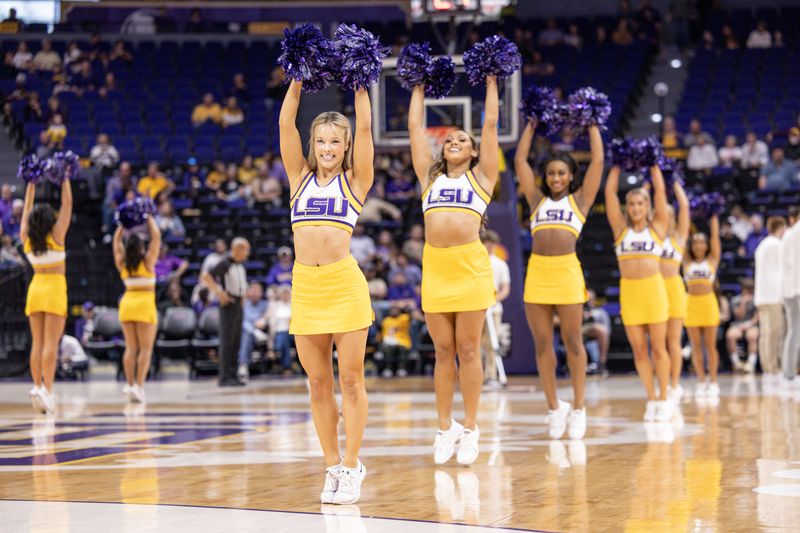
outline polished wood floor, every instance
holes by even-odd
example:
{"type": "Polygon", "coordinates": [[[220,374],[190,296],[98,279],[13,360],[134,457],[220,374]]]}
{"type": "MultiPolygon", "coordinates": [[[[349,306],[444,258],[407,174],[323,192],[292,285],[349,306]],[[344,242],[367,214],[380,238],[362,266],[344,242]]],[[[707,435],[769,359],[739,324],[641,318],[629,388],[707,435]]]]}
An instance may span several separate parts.
{"type": "MultiPolygon", "coordinates": [[[[672,424],[643,424],[643,391],[633,376],[589,380],[587,395],[589,426],[584,441],[549,441],[546,433],[544,401],[534,378],[515,378],[505,390],[483,394],[480,416],[481,456],[473,467],[433,465],[432,448],[435,408],[431,379],[369,380],[370,416],[361,457],[368,470],[357,512],[363,517],[403,519],[410,529],[399,529],[399,522],[364,522],[364,531],[410,531],[416,521],[552,531],[787,531],[800,529],[800,394],[762,386],[761,378],[728,378],[723,380],[719,405],[698,404],[687,396],[672,424]]],[[[307,406],[304,381],[253,381],[245,389],[217,389],[213,383],[178,379],[149,384],[147,408],[125,405],[120,385],[111,381],[59,384],[60,412],[55,419],[32,415],[27,400],[27,383],[0,383],[0,499],[45,501],[206,506],[215,508],[284,511],[319,514],[323,465],[307,406]]],[[[14,502],[8,502],[1,510],[15,511],[14,502]]]]}

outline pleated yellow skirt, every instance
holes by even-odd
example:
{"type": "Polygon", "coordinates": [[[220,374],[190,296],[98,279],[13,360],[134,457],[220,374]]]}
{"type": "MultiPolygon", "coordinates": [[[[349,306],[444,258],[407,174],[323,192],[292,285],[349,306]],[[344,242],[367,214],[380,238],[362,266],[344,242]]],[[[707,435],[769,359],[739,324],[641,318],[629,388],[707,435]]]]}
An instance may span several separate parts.
{"type": "Polygon", "coordinates": [[[65,275],[54,273],[35,273],[28,288],[25,311],[25,315],[29,316],[34,313],[42,312],[65,317],[67,316],[67,284],[65,275]]]}
{"type": "Polygon", "coordinates": [[[119,318],[120,322],[135,322],[153,324],[157,324],[157,312],[155,295],[155,291],[145,290],[127,290],[123,295],[119,303],[119,318]]]}
{"type": "Polygon", "coordinates": [[[444,248],[434,247],[426,243],[423,248],[421,297],[423,311],[431,313],[447,313],[486,310],[497,302],[489,254],[481,241],[477,240],[467,244],[444,248]]]}
{"type": "Polygon", "coordinates": [[[719,304],[715,292],[711,292],[701,295],[695,295],[689,294],[687,300],[685,327],[714,327],[719,325],[720,320],[719,304]]]}
{"type": "Polygon", "coordinates": [[[646,278],[638,279],[631,279],[621,278],[620,283],[620,294],[621,316],[624,325],[628,326],[637,325],[656,324],[666,322],[669,317],[669,306],[666,286],[663,278],[659,273],[646,278]]]}
{"type": "Polygon", "coordinates": [[[668,299],[668,313],[669,319],[685,319],[687,310],[687,294],[685,285],[681,276],[677,275],[664,278],[668,299]]]}
{"type": "Polygon", "coordinates": [[[584,277],[581,265],[576,254],[553,256],[546,256],[531,254],[529,261],[525,282],[523,299],[525,303],[562,305],[569,304],[582,304],[586,302],[587,296],[584,277]]]}

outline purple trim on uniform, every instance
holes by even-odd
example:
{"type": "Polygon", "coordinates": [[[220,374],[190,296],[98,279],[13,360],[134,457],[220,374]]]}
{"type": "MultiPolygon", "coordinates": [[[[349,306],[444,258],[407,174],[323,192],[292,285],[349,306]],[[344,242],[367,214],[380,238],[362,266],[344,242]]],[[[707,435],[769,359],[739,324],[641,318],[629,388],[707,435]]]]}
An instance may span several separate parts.
{"type": "Polygon", "coordinates": [[[303,179],[301,182],[301,186],[290,199],[290,203],[297,199],[307,187],[311,181],[308,177],[313,174],[315,179],[315,174],[311,170],[303,179]]]}
{"type": "MultiPolygon", "coordinates": [[[[339,180],[339,188],[342,195],[342,198],[348,202],[350,208],[359,215],[362,212],[349,202],[349,198],[345,193],[342,186],[342,179],[340,176],[339,180]]],[[[353,198],[359,205],[359,206],[363,207],[358,200],[356,196],[352,193],[352,189],[350,191],[353,196],[353,198]]],[[[348,189],[350,189],[349,186],[348,184],[348,189]]],[[[344,175],[339,175],[342,176],[344,175]]]]}
{"type": "Polygon", "coordinates": [[[333,222],[343,224],[353,228],[353,225],[349,224],[346,220],[337,220],[330,217],[328,218],[304,218],[295,222],[293,220],[292,225],[296,223],[300,223],[312,221],[316,221],[333,222]]]}
{"type": "MultiPolygon", "coordinates": [[[[494,194],[485,190],[480,183],[477,177],[472,169],[466,171],[471,174],[475,182],[483,193],[489,196],[490,200],[494,194]]],[[[472,185],[472,181],[468,178],[468,182],[471,188],[478,194],[479,194],[478,190],[472,185]]],[[[487,202],[487,204],[491,202],[487,202]]]]}
{"type": "MultiPolygon", "coordinates": [[[[354,192],[347,178],[346,172],[341,174],[340,181],[340,189],[342,179],[347,186],[347,187],[354,200],[358,203],[359,207],[363,208],[363,203],[359,200],[357,195],[354,192]]],[[[344,192],[342,189],[342,193],[344,196],[344,192]]]]}
{"type": "Polygon", "coordinates": [[[340,176],[340,174],[337,174],[329,183],[324,186],[320,185],[317,180],[317,175],[315,174],[314,173],[313,180],[319,188],[326,188],[340,176]]]}
{"type": "Polygon", "coordinates": [[[456,205],[451,205],[435,206],[431,207],[430,205],[423,211],[426,212],[431,210],[440,209],[462,209],[471,210],[481,216],[484,215],[472,207],[456,205]]]}

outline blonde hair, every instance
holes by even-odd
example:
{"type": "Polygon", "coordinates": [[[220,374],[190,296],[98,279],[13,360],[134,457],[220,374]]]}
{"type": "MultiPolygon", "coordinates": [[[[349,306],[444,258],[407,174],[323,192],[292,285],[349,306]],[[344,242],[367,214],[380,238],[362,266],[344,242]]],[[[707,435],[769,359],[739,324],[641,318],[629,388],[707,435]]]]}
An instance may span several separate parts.
{"type": "MultiPolygon", "coordinates": [[[[437,158],[429,170],[428,175],[428,179],[434,179],[440,175],[447,174],[447,162],[444,156],[444,144],[443,142],[437,158]]],[[[479,146],[474,137],[464,130],[453,129],[448,135],[457,131],[464,131],[470,140],[472,145],[472,149],[479,153],[479,146]]],[[[479,163],[479,155],[474,156],[476,157],[471,158],[470,165],[470,170],[479,163]]]]}
{"type": "Polygon", "coordinates": [[[311,124],[308,145],[308,150],[307,161],[312,172],[317,172],[317,163],[315,150],[314,133],[317,127],[323,125],[331,125],[344,131],[346,146],[344,157],[342,163],[342,170],[346,171],[352,168],[353,152],[353,146],[352,129],[350,121],[343,115],[337,112],[323,112],[316,117],[311,124]]]}
{"type": "MultiPolygon", "coordinates": [[[[638,187],[628,191],[625,196],[626,205],[630,198],[630,197],[638,195],[643,197],[648,207],[647,222],[650,223],[653,216],[652,204],[648,190],[642,187],[638,187]]],[[[628,213],[627,208],[625,208],[623,213],[625,218],[626,223],[629,227],[633,225],[628,213]]]]}

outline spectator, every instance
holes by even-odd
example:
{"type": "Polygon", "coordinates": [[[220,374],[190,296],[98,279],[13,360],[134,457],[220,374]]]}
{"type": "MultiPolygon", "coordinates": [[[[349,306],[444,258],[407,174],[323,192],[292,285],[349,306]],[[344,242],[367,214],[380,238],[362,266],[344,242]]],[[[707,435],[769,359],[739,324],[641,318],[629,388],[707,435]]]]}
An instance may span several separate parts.
{"type": "Polygon", "coordinates": [[[47,102],[47,106],[44,112],[44,118],[49,122],[56,114],[60,114],[63,117],[67,117],[66,109],[64,107],[57,96],[51,96],[47,102]]]}
{"type": "Polygon", "coordinates": [[[12,58],[11,63],[13,67],[19,71],[31,69],[31,63],[33,59],[33,54],[29,51],[27,43],[24,41],[20,41],[17,46],[17,49],[12,58]]]}
{"type": "Polygon", "coordinates": [[[241,124],[244,122],[244,114],[242,110],[239,106],[235,96],[231,96],[226,99],[226,106],[222,109],[221,122],[222,127],[225,128],[241,124]]]}
{"type": "Polygon", "coordinates": [[[161,203],[158,207],[158,212],[156,216],[156,222],[164,237],[184,237],[186,232],[184,225],[181,219],[175,212],[172,202],[167,200],[161,203]]]}
{"type": "Polygon", "coordinates": [[[584,306],[583,313],[582,336],[586,345],[586,349],[589,360],[587,367],[587,374],[606,373],[607,357],[610,345],[611,331],[611,319],[608,312],[598,304],[596,293],[592,290],[588,290],[587,302],[584,306]]]}
{"type": "Polygon", "coordinates": [[[738,254],[742,244],[742,242],[733,231],[731,223],[729,219],[724,219],[721,223],[720,231],[721,249],[723,254],[738,254]]]}
{"type": "Polygon", "coordinates": [[[106,187],[105,197],[103,201],[103,226],[102,231],[107,234],[110,242],[110,234],[114,213],[116,209],[125,199],[126,194],[130,191],[135,191],[137,183],[133,175],[130,163],[124,160],[119,166],[117,173],[108,180],[106,187]]]}
{"type": "Polygon", "coordinates": [[[281,246],[276,252],[277,261],[270,269],[267,276],[267,285],[271,287],[274,286],[292,286],[292,270],[294,265],[293,254],[291,248],[287,246],[281,246]]]}
{"type": "Polygon", "coordinates": [[[283,188],[280,180],[273,176],[268,175],[266,168],[262,166],[258,168],[256,177],[253,181],[251,186],[253,199],[257,202],[270,203],[276,205],[280,204],[283,193],[283,188]]]}
{"type": "Polygon", "coordinates": [[[564,36],[563,41],[564,44],[579,50],[582,48],[583,43],[583,39],[576,24],[572,23],[569,26],[568,33],[564,36]]]}
{"type": "Polygon", "coordinates": [[[746,134],[745,143],[742,147],[742,151],[741,164],[743,169],[754,169],[758,170],[769,162],[769,152],[766,143],[758,139],[755,133],[751,131],[746,134]]]}
{"type": "Polygon", "coordinates": [[[351,253],[358,263],[363,266],[369,262],[372,262],[375,256],[376,250],[375,244],[372,238],[365,234],[365,229],[363,224],[357,223],[355,226],[350,245],[350,249],[351,253]]]}
{"type": "Polygon", "coordinates": [[[25,122],[41,122],[44,120],[45,114],[41,106],[38,92],[32,91],[30,94],[24,109],[25,122]]]}
{"type": "Polygon", "coordinates": [[[227,180],[225,162],[218,160],[213,163],[212,169],[206,177],[205,186],[212,191],[219,191],[221,186],[227,180]]]}
{"type": "Polygon", "coordinates": [[[158,259],[155,267],[155,271],[157,282],[162,284],[164,283],[179,282],[180,277],[184,274],[188,267],[188,263],[184,260],[176,256],[169,255],[169,248],[166,243],[162,243],[158,259]]]}
{"type": "Polygon", "coordinates": [[[17,248],[13,245],[13,241],[10,235],[1,234],[3,233],[2,225],[0,225],[0,265],[23,265],[24,262],[17,248]]]}
{"type": "Polygon", "coordinates": [[[758,349],[758,319],[754,302],[754,282],[752,278],[744,278],[741,283],[741,293],[732,298],[731,305],[732,321],[725,332],[727,350],[734,370],[744,370],[750,373],[754,372],[758,349]],[[740,352],[738,344],[742,339],[746,339],[747,361],[743,364],[740,357],[740,352]]]}
{"type": "Polygon", "coordinates": [[[788,188],[797,181],[797,166],[791,161],[786,160],[783,148],[777,147],[772,150],[772,159],[762,170],[759,179],[759,189],[766,190],[783,190],[788,188]]]}
{"type": "Polygon", "coordinates": [[[629,45],[633,43],[633,35],[630,33],[628,20],[624,18],[620,18],[612,34],[611,41],[615,44],[623,46],[629,45]]]}
{"type": "Polygon", "coordinates": [[[381,322],[381,341],[380,350],[383,355],[383,365],[382,376],[387,379],[393,376],[404,377],[408,375],[406,365],[411,347],[411,317],[407,312],[403,312],[397,302],[392,302],[388,315],[381,322]]]}
{"type": "Polygon", "coordinates": [[[750,216],[750,223],[752,228],[750,232],[744,240],[743,245],[743,249],[740,255],[748,258],[752,258],[756,248],[761,241],[768,235],[764,224],[763,217],[759,214],[756,213],[750,216]]]}
{"type": "Polygon", "coordinates": [[[410,263],[408,258],[403,252],[397,255],[395,264],[390,269],[389,278],[393,277],[394,273],[399,272],[403,273],[405,279],[410,285],[415,286],[420,284],[422,275],[420,267],[416,264],[410,263]]]}
{"type": "Polygon", "coordinates": [[[721,29],[723,47],[727,50],[735,50],[740,48],[740,44],[732,29],[730,25],[724,24],[721,29]]]}
{"type": "Polygon", "coordinates": [[[564,37],[563,31],[558,27],[557,22],[554,18],[547,19],[545,29],[541,31],[538,37],[538,42],[539,46],[548,47],[557,46],[563,43],[564,37]]]}
{"type": "Polygon", "coordinates": [[[742,149],[737,144],[737,140],[735,135],[727,135],[726,137],[724,146],[718,149],[719,163],[721,167],[728,168],[738,167],[740,165],[742,156],[742,149]]]}
{"type": "Polygon", "coordinates": [[[711,144],[707,144],[706,139],[701,136],[696,144],[692,145],[688,152],[687,163],[687,169],[697,172],[702,172],[708,174],[715,167],[719,164],[719,160],[716,148],[711,144]]]}
{"type": "Polygon", "coordinates": [[[273,348],[279,359],[282,369],[283,374],[293,374],[291,350],[292,338],[289,332],[289,328],[291,317],[291,287],[287,285],[280,285],[277,290],[277,298],[271,302],[267,310],[265,318],[268,325],[273,344],[273,348]]]}
{"type": "Polygon", "coordinates": [[[533,51],[531,55],[531,60],[523,66],[523,74],[527,76],[540,76],[544,77],[553,75],[555,72],[554,64],[544,61],[542,54],[538,51],[533,51]]]}
{"type": "Polygon", "coordinates": [[[22,20],[17,17],[17,12],[15,8],[10,8],[8,18],[4,19],[3,22],[10,34],[11,33],[16,33],[20,32],[24,28],[24,24],[22,20]]]}
{"type": "Polygon", "coordinates": [[[60,66],[62,62],[60,56],[56,52],[52,50],[52,42],[48,39],[42,39],[42,49],[32,58],[33,66],[36,70],[52,72],[56,66],[60,66]]]}
{"type": "Polygon", "coordinates": [[[374,263],[368,263],[363,269],[367,280],[371,299],[372,299],[373,307],[380,307],[379,304],[386,300],[388,293],[388,287],[385,280],[377,276],[377,272],[374,263]]]}
{"type": "Polygon", "coordinates": [[[663,122],[662,145],[665,150],[678,149],[682,142],[682,134],[677,131],[674,118],[671,116],[665,116],[663,122]]]}
{"type": "Polygon", "coordinates": [[[182,188],[192,197],[196,197],[199,191],[202,189],[205,179],[204,173],[195,157],[190,157],[187,161],[187,166],[184,172],[182,188]]]}
{"type": "Polygon", "coordinates": [[[258,173],[258,169],[254,165],[254,161],[252,155],[246,155],[243,159],[241,165],[239,165],[237,173],[237,180],[244,185],[250,185],[256,177],[258,173]]]}
{"type": "Polygon", "coordinates": [[[772,48],[781,48],[785,47],[785,43],[782,31],[776,30],[773,34],[773,39],[772,48]]]}
{"type": "Polygon", "coordinates": [[[286,84],[284,82],[285,78],[285,74],[283,70],[279,65],[271,71],[269,79],[266,84],[266,97],[265,102],[268,109],[271,110],[274,108],[276,102],[282,102],[285,95],[288,89],[286,84]]]}
{"type": "Polygon", "coordinates": [[[696,119],[692,119],[690,122],[690,131],[684,137],[684,146],[688,149],[697,144],[701,138],[705,139],[706,144],[711,145],[715,144],[713,137],[707,132],[703,130],[700,121],[696,119]]]}
{"type": "Polygon", "coordinates": [[[199,9],[192,9],[189,19],[184,29],[185,33],[203,33],[208,31],[208,26],[206,22],[202,19],[201,13],[199,9]]]}
{"type": "Polygon", "coordinates": [[[111,68],[117,68],[115,67],[125,68],[133,61],[134,57],[126,48],[125,42],[121,40],[117,40],[108,57],[109,63],[111,68]]]}
{"type": "Polygon", "coordinates": [[[242,381],[247,381],[249,377],[249,368],[252,352],[255,346],[266,342],[267,336],[258,324],[260,319],[268,312],[268,303],[263,297],[263,287],[259,282],[253,281],[248,285],[242,307],[241,342],[238,354],[238,366],[237,377],[242,381]]]}
{"type": "Polygon", "coordinates": [[[80,68],[81,62],[84,58],[84,53],[79,47],[78,42],[72,41],[68,43],[67,51],[65,51],[63,65],[66,73],[75,73],[80,68]]]}
{"type": "Polygon", "coordinates": [[[383,264],[388,264],[395,261],[398,253],[398,250],[391,232],[387,230],[382,230],[379,234],[376,249],[376,258],[380,259],[383,264]]]}
{"type": "Polygon", "coordinates": [[[379,223],[386,219],[390,219],[396,222],[402,222],[402,212],[393,204],[380,197],[379,187],[373,187],[368,194],[361,212],[357,221],[362,224],[371,223],[379,223]]]}
{"type": "Polygon", "coordinates": [[[707,51],[711,51],[715,49],[714,37],[711,31],[705,30],[702,35],[702,43],[703,49],[707,51]]]}
{"type": "Polygon", "coordinates": [[[661,31],[661,17],[658,11],[654,8],[649,0],[640,0],[634,18],[637,29],[637,37],[642,40],[646,40],[655,43],[657,42],[661,31]]]}
{"type": "Polygon", "coordinates": [[[120,156],[115,146],[112,145],[107,134],[102,133],[97,136],[96,145],[91,148],[89,157],[95,167],[102,169],[114,169],[120,160],[120,156]]]}
{"type": "Polygon", "coordinates": [[[14,189],[9,183],[4,183],[0,188],[0,220],[2,220],[7,214],[11,212],[14,199],[13,195],[14,189]]]}
{"type": "Polygon", "coordinates": [[[746,43],[747,49],[772,48],[772,37],[768,29],[765,21],[762,20],[757,23],[756,27],[749,35],[746,43]]]}
{"type": "Polygon", "coordinates": [[[235,97],[240,102],[250,102],[251,98],[245,79],[244,74],[240,73],[236,73],[233,78],[232,82],[232,86],[229,91],[229,95],[235,97]]]}
{"type": "Polygon", "coordinates": [[[12,206],[10,212],[6,214],[2,221],[3,229],[3,233],[9,236],[14,240],[18,239],[24,203],[22,199],[14,199],[12,202],[12,206]]]}
{"type": "Polygon", "coordinates": [[[401,307],[408,309],[412,309],[416,308],[416,296],[414,286],[406,278],[402,270],[397,270],[392,273],[389,278],[389,284],[387,296],[387,300],[401,307]]]}
{"type": "Polygon", "coordinates": [[[598,47],[602,47],[608,43],[607,30],[603,25],[598,25],[595,29],[595,43],[598,47]]]}
{"type": "Polygon", "coordinates": [[[52,118],[46,131],[48,138],[48,144],[57,149],[63,149],[63,144],[64,140],[67,135],[67,129],[64,123],[62,115],[56,113],[52,118]]]}
{"type": "Polygon", "coordinates": [[[160,172],[158,163],[152,160],[147,167],[147,173],[138,180],[137,188],[137,192],[142,195],[155,199],[160,193],[165,192],[167,196],[175,189],[175,185],[173,181],[167,178],[164,174],[160,172]]]}
{"type": "Polygon", "coordinates": [[[417,264],[421,264],[424,245],[424,230],[422,224],[413,224],[409,231],[409,239],[402,245],[401,252],[406,255],[409,259],[417,264]]]}
{"type": "Polygon", "coordinates": [[[77,338],[82,346],[85,346],[92,338],[94,330],[94,321],[96,312],[94,303],[91,301],[85,301],[80,308],[80,316],[75,322],[75,338],[77,338]]]}
{"type": "Polygon", "coordinates": [[[211,270],[223,258],[227,255],[228,248],[227,243],[224,239],[219,238],[214,241],[212,252],[206,255],[201,265],[201,272],[206,272],[211,270]]]}
{"type": "Polygon", "coordinates": [[[785,330],[785,325],[783,311],[782,288],[781,274],[779,266],[781,262],[781,244],[780,240],[787,226],[786,219],[772,216],[767,221],[767,225],[769,234],[758,246],[755,252],[755,278],[754,301],[758,313],[759,327],[759,356],[762,368],[766,378],[776,385],[779,371],[779,362],[785,330]]]}
{"type": "Polygon", "coordinates": [[[191,119],[194,126],[198,127],[209,121],[215,124],[220,124],[222,120],[222,109],[220,105],[214,101],[214,97],[212,93],[208,92],[203,95],[203,101],[195,106],[193,110],[191,119]]]}
{"type": "Polygon", "coordinates": [[[166,289],[158,300],[157,307],[158,311],[163,314],[168,308],[183,307],[187,307],[189,304],[184,297],[180,281],[176,279],[168,282],[166,289]]]}
{"type": "Polygon", "coordinates": [[[486,385],[491,387],[499,385],[496,360],[498,353],[491,339],[498,339],[500,328],[502,321],[503,307],[502,303],[510,293],[510,271],[507,263],[495,254],[495,249],[500,243],[499,235],[491,230],[487,230],[482,240],[489,254],[496,294],[496,304],[490,308],[490,312],[484,325],[482,337],[482,352],[484,356],[484,376],[486,385]],[[494,335],[490,334],[489,327],[493,328],[494,335]]]}
{"type": "Polygon", "coordinates": [[[227,165],[225,172],[225,179],[222,183],[217,191],[216,196],[221,200],[228,202],[233,202],[241,199],[244,195],[244,188],[237,179],[238,171],[236,164],[231,163],[227,165]]]}
{"type": "Polygon", "coordinates": [[[77,72],[71,77],[70,82],[73,91],[82,96],[87,91],[95,91],[97,84],[91,65],[88,59],[80,62],[77,72]]]}
{"type": "Polygon", "coordinates": [[[784,149],[786,159],[793,162],[795,165],[800,164],[800,128],[796,127],[791,127],[788,133],[787,143],[784,149]]]}

